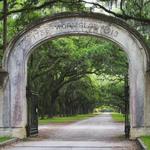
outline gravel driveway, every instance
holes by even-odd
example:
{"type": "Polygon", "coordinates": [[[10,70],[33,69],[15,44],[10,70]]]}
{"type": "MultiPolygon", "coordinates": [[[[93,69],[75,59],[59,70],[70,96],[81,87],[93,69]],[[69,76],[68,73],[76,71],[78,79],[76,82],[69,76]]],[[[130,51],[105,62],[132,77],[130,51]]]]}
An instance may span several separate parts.
{"type": "Polygon", "coordinates": [[[14,144],[10,147],[3,149],[6,150],[139,150],[139,149],[135,141],[130,141],[124,138],[124,124],[120,123],[117,123],[112,120],[111,114],[107,113],[102,114],[92,118],[76,122],[77,123],[65,124],[55,124],[43,125],[39,127],[39,136],[36,138],[32,138],[26,141],[17,143],[18,144],[14,144]]]}

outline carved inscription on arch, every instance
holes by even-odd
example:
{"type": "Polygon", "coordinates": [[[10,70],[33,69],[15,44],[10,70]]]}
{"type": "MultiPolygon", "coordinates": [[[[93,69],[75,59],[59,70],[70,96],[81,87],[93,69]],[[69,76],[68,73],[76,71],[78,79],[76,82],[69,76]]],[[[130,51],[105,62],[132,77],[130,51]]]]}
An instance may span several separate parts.
{"type": "Polygon", "coordinates": [[[36,28],[30,32],[26,34],[18,41],[18,45],[15,47],[18,49],[22,49],[23,53],[24,53],[23,56],[25,56],[28,52],[28,51],[36,42],[41,41],[44,39],[50,38],[50,37],[60,33],[74,33],[72,32],[79,33],[83,33],[87,34],[91,33],[91,34],[108,36],[112,38],[117,38],[119,33],[117,29],[112,26],[114,25],[103,23],[105,22],[100,22],[92,21],[88,19],[83,20],[74,18],[76,19],[70,18],[72,19],[63,19],[60,21],[55,21],[39,26],[41,27],[36,28]]]}
{"type": "Polygon", "coordinates": [[[114,30],[111,26],[107,25],[100,24],[96,23],[80,22],[66,22],[64,23],[60,23],[55,25],[55,29],[58,30],[68,30],[66,29],[70,30],[79,31],[77,30],[87,31],[98,34],[103,34],[115,37],[119,36],[118,35],[118,31],[114,30]]]}

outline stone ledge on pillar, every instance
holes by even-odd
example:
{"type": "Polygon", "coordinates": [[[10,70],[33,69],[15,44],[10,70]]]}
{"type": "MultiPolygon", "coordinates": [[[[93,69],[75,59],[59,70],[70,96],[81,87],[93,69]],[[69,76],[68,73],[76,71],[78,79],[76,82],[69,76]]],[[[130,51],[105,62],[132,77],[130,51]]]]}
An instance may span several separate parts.
{"type": "Polygon", "coordinates": [[[17,137],[15,138],[23,139],[27,137],[26,130],[26,128],[22,127],[18,128],[12,128],[12,137],[17,137]]]}
{"type": "Polygon", "coordinates": [[[3,136],[8,136],[15,137],[21,139],[26,138],[27,137],[26,132],[26,128],[20,127],[22,128],[6,128],[0,127],[0,135],[3,136]]]}
{"type": "Polygon", "coordinates": [[[150,127],[142,127],[140,128],[131,128],[130,131],[130,139],[135,139],[142,136],[149,135],[150,135],[150,127]]]}

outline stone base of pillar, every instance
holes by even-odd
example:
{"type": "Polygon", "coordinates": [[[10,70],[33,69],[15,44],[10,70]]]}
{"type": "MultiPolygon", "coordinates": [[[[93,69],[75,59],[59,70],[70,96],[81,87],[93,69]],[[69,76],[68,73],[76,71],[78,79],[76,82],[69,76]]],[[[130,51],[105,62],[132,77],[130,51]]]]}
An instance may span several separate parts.
{"type": "Polygon", "coordinates": [[[130,139],[135,139],[141,136],[150,135],[150,127],[145,127],[141,128],[131,128],[130,131],[130,139]]]}
{"type": "Polygon", "coordinates": [[[20,128],[13,128],[12,131],[12,137],[16,137],[17,138],[22,139],[27,137],[26,130],[26,128],[22,128],[24,127],[20,128]]]}
{"type": "Polygon", "coordinates": [[[15,137],[21,139],[26,138],[27,137],[26,132],[26,128],[22,128],[24,127],[20,128],[0,128],[0,135],[3,136],[8,136],[15,137]]]}
{"type": "Polygon", "coordinates": [[[11,132],[12,133],[10,128],[6,128],[0,127],[0,136],[11,136],[11,132]]]}

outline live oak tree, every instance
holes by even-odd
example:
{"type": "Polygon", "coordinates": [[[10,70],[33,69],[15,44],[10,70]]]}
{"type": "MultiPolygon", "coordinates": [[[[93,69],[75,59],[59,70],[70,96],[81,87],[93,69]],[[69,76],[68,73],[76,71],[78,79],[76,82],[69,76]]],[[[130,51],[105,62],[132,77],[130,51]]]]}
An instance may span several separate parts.
{"type": "MultiPolygon", "coordinates": [[[[39,111],[42,116],[46,115],[50,117],[57,115],[71,115],[79,113],[92,112],[95,107],[103,103],[106,98],[101,96],[100,90],[101,86],[97,84],[92,84],[100,81],[93,81],[91,74],[96,74],[97,76],[106,77],[108,75],[113,76],[111,77],[117,77],[117,81],[121,81],[122,90],[124,86],[124,77],[127,73],[127,62],[125,54],[116,46],[109,42],[101,40],[97,38],[80,36],[79,37],[75,36],[76,37],[69,37],[56,39],[48,42],[39,47],[31,56],[29,61],[28,76],[28,88],[39,93],[39,111]]],[[[116,99],[118,103],[124,103],[123,92],[120,97],[120,101],[116,99]]],[[[111,95],[114,93],[109,91],[109,94],[111,95]]],[[[111,89],[115,91],[117,89],[113,88],[111,89]]],[[[111,80],[116,80],[112,78],[111,80]]]]}
{"type": "Polygon", "coordinates": [[[149,13],[150,5],[150,1],[148,0],[138,0],[140,1],[134,0],[97,0],[93,1],[81,0],[0,0],[0,32],[3,37],[1,37],[0,44],[0,49],[1,49],[5,50],[9,40],[12,38],[15,33],[19,31],[28,23],[34,20],[36,20],[42,17],[51,15],[52,14],[60,12],[69,11],[81,12],[85,11],[88,12],[92,12],[96,9],[99,12],[103,11],[108,14],[117,17],[126,21],[133,26],[143,34],[146,38],[147,39],[149,39],[149,28],[148,30],[150,23],[150,11],[149,13]],[[17,31],[16,29],[17,26],[17,31]]]}
{"type": "MultiPolygon", "coordinates": [[[[92,111],[94,107],[102,104],[106,105],[110,104],[123,112],[124,108],[124,102],[125,98],[124,89],[128,82],[127,75],[127,71],[128,65],[125,54],[120,49],[120,48],[109,42],[90,37],[66,37],[47,42],[41,46],[32,54],[28,63],[28,90],[35,91],[39,94],[39,114],[42,116],[47,115],[51,117],[54,115],[72,115],[78,113],[83,113],[92,111]],[[93,74],[102,79],[93,79],[93,74]],[[70,106],[71,110],[67,110],[70,106]]],[[[12,37],[24,28],[26,25],[43,17],[52,15],[54,13],[71,11],[72,12],[94,12],[95,10],[99,12],[102,10],[110,15],[117,17],[125,21],[132,26],[142,34],[149,45],[150,45],[149,39],[150,10],[150,0],[119,0],[95,0],[95,2],[91,2],[84,0],[0,0],[0,57],[2,61],[3,53],[12,37]]]]}

